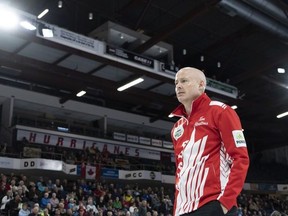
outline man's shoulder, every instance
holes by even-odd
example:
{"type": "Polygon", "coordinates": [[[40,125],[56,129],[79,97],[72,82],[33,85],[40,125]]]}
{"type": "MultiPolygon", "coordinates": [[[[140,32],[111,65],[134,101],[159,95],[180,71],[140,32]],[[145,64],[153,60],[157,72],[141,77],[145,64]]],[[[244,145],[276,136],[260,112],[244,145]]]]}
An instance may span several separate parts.
{"type": "Polygon", "coordinates": [[[229,106],[224,103],[220,101],[216,101],[212,100],[211,102],[210,100],[209,106],[213,107],[222,108],[220,109],[225,109],[229,106]]]}

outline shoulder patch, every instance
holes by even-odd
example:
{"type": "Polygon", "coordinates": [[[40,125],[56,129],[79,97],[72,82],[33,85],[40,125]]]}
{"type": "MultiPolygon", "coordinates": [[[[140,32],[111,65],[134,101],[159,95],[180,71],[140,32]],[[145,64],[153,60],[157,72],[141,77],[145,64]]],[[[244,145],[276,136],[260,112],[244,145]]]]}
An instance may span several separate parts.
{"type": "Polygon", "coordinates": [[[209,105],[211,106],[215,106],[214,105],[222,107],[224,109],[226,109],[227,105],[222,102],[218,101],[211,101],[209,105]]]}
{"type": "Polygon", "coordinates": [[[232,133],[233,137],[236,147],[246,147],[246,143],[244,135],[242,130],[233,130],[232,133]]]}

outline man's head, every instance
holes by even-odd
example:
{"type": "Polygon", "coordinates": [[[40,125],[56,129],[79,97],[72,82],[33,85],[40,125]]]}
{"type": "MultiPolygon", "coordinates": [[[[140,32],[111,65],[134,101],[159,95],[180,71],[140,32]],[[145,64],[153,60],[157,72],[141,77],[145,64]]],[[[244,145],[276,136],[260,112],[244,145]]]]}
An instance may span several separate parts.
{"type": "Polygon", "coordinates": [[[189,105],[205,91],[206,83],[206,78],[203,72],[198,69],[190,67],[186,67],[181,69],[176,73],[175,80],[175,90],[178,101],[183,104],[189,105]]]}

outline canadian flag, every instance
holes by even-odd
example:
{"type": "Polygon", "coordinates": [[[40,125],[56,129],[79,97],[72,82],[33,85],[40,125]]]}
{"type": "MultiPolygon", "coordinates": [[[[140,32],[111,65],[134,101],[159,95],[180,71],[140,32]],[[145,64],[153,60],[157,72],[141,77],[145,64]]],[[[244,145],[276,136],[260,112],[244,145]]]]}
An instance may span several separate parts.
{"type": "Polygon", "coordinates": [[[86,165],[86,176],[85,174],[86,179],[96,179],[96,167],[92,166],[86,165]]]}

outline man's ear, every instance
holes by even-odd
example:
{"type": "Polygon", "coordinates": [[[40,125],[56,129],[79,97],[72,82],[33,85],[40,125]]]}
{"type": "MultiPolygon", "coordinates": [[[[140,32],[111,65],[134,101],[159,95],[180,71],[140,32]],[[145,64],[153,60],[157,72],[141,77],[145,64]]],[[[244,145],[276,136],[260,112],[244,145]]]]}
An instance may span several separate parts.
{"type": "Polygon", "coordinates": [[[205,86],[203,81],[201,81],[199,86],[199,90],[203,91],[204,93],[205,89],[205,86]]]}

